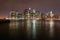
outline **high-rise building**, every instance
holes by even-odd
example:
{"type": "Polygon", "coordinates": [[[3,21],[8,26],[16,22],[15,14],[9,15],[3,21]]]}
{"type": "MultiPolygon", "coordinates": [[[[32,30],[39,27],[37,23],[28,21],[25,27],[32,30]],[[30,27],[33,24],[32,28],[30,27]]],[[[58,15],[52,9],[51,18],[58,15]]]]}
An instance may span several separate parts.
{"type": "Polygon", "coordinates": [[[29,9],[25,9],[24,14],[24,18],[30,18],[31,8],[27,8],[29,9]]]}
{"type": "Polygon", "coordinates": [[[16,11],[12,11],[9,13],[9,17],[7,17],[11,19],[18,18],[18,14],[20,14],[16,11]]]}

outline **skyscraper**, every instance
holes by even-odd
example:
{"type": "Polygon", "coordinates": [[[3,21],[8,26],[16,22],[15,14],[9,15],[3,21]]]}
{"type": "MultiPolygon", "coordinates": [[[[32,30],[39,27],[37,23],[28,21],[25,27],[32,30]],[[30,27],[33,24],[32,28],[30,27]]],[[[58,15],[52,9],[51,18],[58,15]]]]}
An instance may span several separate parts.
{"type": "Polygon", "coordinates": [[[16,11],[11,11],[9,14],[9,18],[12,19],[14,19],[18,18],[18,12],[16,11]]]}

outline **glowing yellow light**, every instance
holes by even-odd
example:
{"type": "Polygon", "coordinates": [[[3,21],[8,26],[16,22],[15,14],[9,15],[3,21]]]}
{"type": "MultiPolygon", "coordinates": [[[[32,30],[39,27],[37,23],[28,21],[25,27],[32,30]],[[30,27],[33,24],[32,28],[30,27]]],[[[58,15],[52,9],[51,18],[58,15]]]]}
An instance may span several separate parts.
{"type": "Polygon", "coordinates": [[[54,26],[53,25],[53,21],[51,19],[50,21],[50,27],[54,26]]]}
{"type": "Polygon", "coordinates": [[[54,28],[54,23],[52,19],[50,21],[50,37],[53,37],[54,30],[53,26],[54,28]]]}

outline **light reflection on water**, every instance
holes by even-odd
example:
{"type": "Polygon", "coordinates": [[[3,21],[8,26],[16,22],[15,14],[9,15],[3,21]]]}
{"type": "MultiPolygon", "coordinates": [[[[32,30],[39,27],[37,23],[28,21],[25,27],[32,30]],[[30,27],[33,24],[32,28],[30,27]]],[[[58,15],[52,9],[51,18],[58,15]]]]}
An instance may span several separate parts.
{"type": "Polygon", "coordinates": [[[28,38],[31,37],[31,20],[28,19],[26,25],[27,23],[27,31],[26,29],[27,33],[27,36],[28,38]]]}
{"type": "Polygon", "coordinates": [[[18,35],[18,33],[19,21],[15,20],[10,20],[9,29],[9,35],[11,38],[19,36],[18,35]]]}
{"type": "Polygon", "coordinates": [[[53,37],[54,33],[53,35],[54,31],[54,21],[52,20],[50,20],[50,31],[49,31],[50,33],[50,37],[53,37]]]}
{"type": "Polygon", "coordinates": [[[32,20],[33,26],[32,24],[33,29],[32,27],[32,32],[33,38],[36,38],[36,20],[32,20]]]}
{"type": "MultiPolygon", "coordinates": [[[[43,25],[44,25],[46,33],[48,33],[50,37],[53,37],[54,35],[54,27],[53,29],[54,25],[54,21],[52,20],[47,21],[43,21],[45,24],[46,25],[42,24],[41,26],[42,21],[40,19],[39,21],[35,20],[28,20],[24,21],[21,22],[27,22],[25,24],[27,35],[26,35],[29,39],[29,37],[36,38],[37,36],[37,30],[40,29],[40,31],[43,25]],[[37,26],[38,26],[38,27],[37,28],[37,26]]],[[[9,26],[9,30],[10,36],[15,36],[16,35],[17,37],[18,33],[18,28],[20,28],[19,24],[20,26],[21,23],[17,20],[13,21],[15,20],[11,20],[9,26]]],[[[24,30],[23,28],[22,31],[24,30]]],[[[22,25],[24,25],[23,23],[22,25]]]]}
{"type": "Polygon", "coordinates": [[[45,24],[45,29],[48,33],[49,31],[49,35],[52,39],[54,36],[54,28],[55,22],[52,20],[48,20],[50,21],[46,21],[45,24]]]}

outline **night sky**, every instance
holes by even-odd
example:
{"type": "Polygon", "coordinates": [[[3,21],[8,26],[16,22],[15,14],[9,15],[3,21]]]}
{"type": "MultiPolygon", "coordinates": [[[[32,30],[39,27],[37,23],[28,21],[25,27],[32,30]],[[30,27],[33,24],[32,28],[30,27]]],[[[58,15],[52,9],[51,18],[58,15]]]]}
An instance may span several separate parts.
{"type": "Polygon", "coordinates": [[[24,11],[24,9],[28,8],[32,8],[38,10],[42,12],[46,12],[44,13],[51,11],[52,10],[54,14],[59,14],[60,12],[60,0],[0,0],[0,18],[3,18],[8,16],[10,11],[13,10],[18,10],[19,13],[20,11],[20,13],[24,11]]]}

